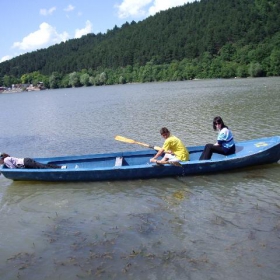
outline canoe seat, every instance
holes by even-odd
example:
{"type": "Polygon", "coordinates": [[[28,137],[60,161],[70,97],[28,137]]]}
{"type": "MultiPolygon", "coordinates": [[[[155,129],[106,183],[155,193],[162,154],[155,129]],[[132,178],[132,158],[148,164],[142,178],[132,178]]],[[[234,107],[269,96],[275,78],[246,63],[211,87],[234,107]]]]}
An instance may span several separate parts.
{"type": "Polygon", "coordinates": [[[123,157],[116,157],[115,166],[122,166],[123,162],[123,157]]]}

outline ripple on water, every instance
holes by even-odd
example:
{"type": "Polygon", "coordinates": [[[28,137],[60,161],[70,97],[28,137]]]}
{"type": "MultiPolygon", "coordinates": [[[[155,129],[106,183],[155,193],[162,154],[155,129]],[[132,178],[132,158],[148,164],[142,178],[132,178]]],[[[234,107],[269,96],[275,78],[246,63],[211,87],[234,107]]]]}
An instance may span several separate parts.
{"type": "MultiPolygon", "coordinates": [[[[115,182],[75,183],[14,183],[0,176],[0,196],[1,202],[0,215],[0,236],[0,280],[19,279],[37,280],[37,275],[45,279],[188,279],[257,279],[279,279],[279,251],[280,226],[279,221],[279,164],[212,175],[115,182]]],[[[240,140],[280,134],[279,125],[279,79],[248,79],[197,81],[104,87],[97,87],[49,91],[43,95],[37,93],[17,96],[7,95],[0,97],[8,104],[0,111],[2,126],[6,128],[5,135],[1,138],[7,151],[20,156],[42,156],[90,153],[142,149],[135,145],[123,144],[114,140],[115,135],[120,135],[151,144],[160,145],[164,142],[159,133],[159,127],[166,126],[187,145],[194,145],[215,142],[216,134],[212,129],[212,120],[215,115],[221,115],[234,133],[236,140],[240,140]],[[10,107],[17,107],[24,122],[12,118],[6,119],[10,107]],[[39,117],[33,122],[34,114],[39,117]],[[18,134],[15,142],[15,130],[18,134]]]]}

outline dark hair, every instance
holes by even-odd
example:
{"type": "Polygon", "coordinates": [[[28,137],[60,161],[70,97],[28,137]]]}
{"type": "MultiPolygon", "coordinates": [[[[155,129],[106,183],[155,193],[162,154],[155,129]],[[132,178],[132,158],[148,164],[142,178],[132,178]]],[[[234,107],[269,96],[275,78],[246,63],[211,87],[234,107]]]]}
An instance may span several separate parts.
{"type": "Polygon", "coordinates": [[[9,157],[11,156],[5,153],[1,153],[0,158],[3,159],[7,157],[9,157]]]}
{"type": "Polygon", "coordinates": [[[164,134],[170,133],[170,131],[165,127],[164,127],[160,129],[160,133],[161,135],[164,134]]]}
{"type": "Polygon", "coordinates": [[[213,129],[216,131],[217,130],[216,123],[221,124],[221,129],[225,128],[224,127],[228,128],[224,123],[221,117],[220,116],[216,116],[213,120],[213,129]]]}

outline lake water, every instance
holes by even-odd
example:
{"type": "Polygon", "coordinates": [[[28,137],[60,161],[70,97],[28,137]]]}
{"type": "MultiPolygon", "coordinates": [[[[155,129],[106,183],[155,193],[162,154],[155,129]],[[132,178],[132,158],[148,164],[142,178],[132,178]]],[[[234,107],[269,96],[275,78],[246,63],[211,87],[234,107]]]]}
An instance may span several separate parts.
{"type": "MultiPolygon", "coordinates": [[[[213,175],[129,181],[80,183],[13,182],[0,175],[0,280],[25,279],[31,280],[82,279],[157,279],[268,280],[280,280],[280,163],[213,175]]],[[[162,145],[163,141],[158,131],[161,127],[166,126],[187,145],[202,145],[215,142],[217,133],[212,130],[212,118],[219,114],[232,130],[237,141],[280,134],[280,78],[261,78],[253,79],[212,80],[122,85],[8,94],[0,94],[1,109],[0,114],[0,151],[19,157],[45,157],[143,149],[139,146],[114,141],[115,134],[153,145],[162,145]]]]}

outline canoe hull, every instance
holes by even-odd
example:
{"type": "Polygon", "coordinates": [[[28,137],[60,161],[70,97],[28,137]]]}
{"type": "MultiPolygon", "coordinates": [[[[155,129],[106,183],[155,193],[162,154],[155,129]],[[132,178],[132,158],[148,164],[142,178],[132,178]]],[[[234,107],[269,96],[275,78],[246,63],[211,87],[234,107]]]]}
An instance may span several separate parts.
{"type": "Polygon", "coordinates": [[[64,182],[71,181],[104,181],[157,178],[172,176],[184,176],[201,174],[214,173],[248,167],[257,165],[274,163],[280,160],[280,136],[264,138],[240,142],[236,144],[237,150],[236,154],[228,156],[214,154],[211,160],[198,161],[204,146],[188,147],[190,154],[190,161],[186,162],[181,162],[182,167],[178,167],[169,165],[159,166],[150,163],[149,160],[155,154],[155,150],[146,150],[131,152],[126,152],[63,157],[47,158],[40,158],[34,159],[43,163],[53,163],[61,165],[67,165],[67,169],[9,169],[3,166],[0,169],[0,171],[6,178],[21,181],[60,181],[64,182]]]}

